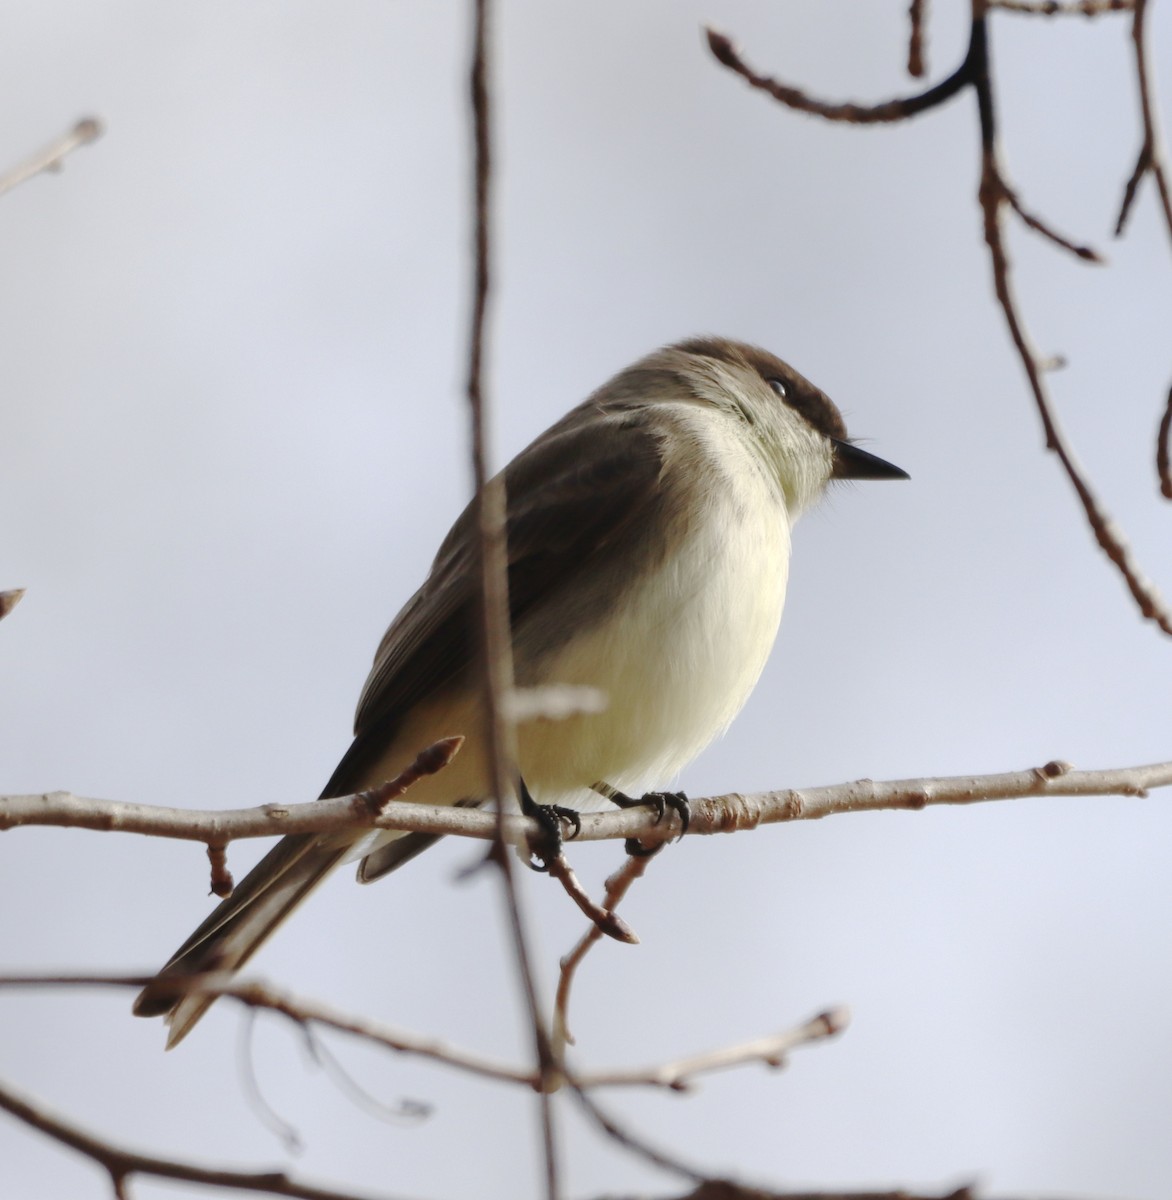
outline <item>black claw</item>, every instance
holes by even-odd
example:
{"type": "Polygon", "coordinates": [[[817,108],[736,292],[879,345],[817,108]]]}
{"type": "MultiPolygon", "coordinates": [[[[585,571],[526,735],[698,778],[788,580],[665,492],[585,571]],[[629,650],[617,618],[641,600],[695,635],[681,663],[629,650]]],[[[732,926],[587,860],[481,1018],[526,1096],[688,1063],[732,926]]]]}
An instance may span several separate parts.
{"type": "Polygon", "coordinates": [[[666,843],[659,842],[650,847],[645,847],[635,836],[624,840],[624,850],[627,855],[639,858],[649,858],[659,853],[666,843]]]}
{"type": "MultiPolygon", "coordinates": [[[[620,808],[627,808],[649,805],[655,809],[657,824],[662,821],[668,807],[678,816],[681,827],[679,837],[683,837],[690,825],[690,806],[686,795],[681,792],[649,792],[636,799],[609,787],[604,790],[599,784],[595,788],[620,808]]],[[[627,854],[639,857],[649,857],[659,851],[664,843],[660,842],[650,849],[644,848],[636,837],[625,840],[624,847],[627,854]]]]}
{"type": "Polygon", "coordinates": [[[542,805],[535,802],[523,779],[520,783],[521,812],[536,820],[542,828],[542,833],[531,841],[531,856],[528,866],[537,872],[549,872],[551,864],[561,852],[563,842],[562,821],[569,826],[568,838],[572,840],[581,833],[581,821],[579,813],[574,809],[553,805],[542,805]]]}
{"type": "Polygon", "coordinates": [[[652,792],[644,795],[641,802],[654,805],[657,813],[657,824],[663,819],[666,809],[670,807],[677,815],[681,823],[680,839],[686,834],[690,823],[690,804],[685,794],[681,792],[652,792]]]}

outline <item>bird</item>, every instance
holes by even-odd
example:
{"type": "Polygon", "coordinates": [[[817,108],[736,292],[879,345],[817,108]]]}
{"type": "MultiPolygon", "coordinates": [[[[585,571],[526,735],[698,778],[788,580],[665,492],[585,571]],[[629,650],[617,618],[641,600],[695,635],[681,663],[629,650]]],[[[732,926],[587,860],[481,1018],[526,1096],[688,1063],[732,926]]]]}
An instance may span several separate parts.
{"type": "MultiPolygon", "coordinates": [[[[787,363],[753,344],[701,335],[659,348],[621,371],[522,450],[505,468],[509,611],[516,687],[557,685],[596,689],[607,701],[601,711],[577,711],[565,719],[523,722],[517,728],[517,764],[523,808],[556,814],[593,806],[600,795],[621,804],[641,803],[640,788],[674,778],[740,711],[763,670],[779,627],[787,584],[793,524],[836,480],[907,479],[906,472],[853,443],[831,398],[787,363]]],[[[448,736],[465,739],[449,767],[416,783],[408,797],[421,804],[478,805],[492,800],[476,626],[479,599],[474,506],[469,503],[443,541],[425,581],[390,623],[358,701],[352,742],[320,795],[324,800],[367,790],[398,774],[426,747],[448,736]]],[[[437,840],[429,834],[367,831],[285,836],[186,940],[134,1002],[135,1015],[167,1017],[169,1049],[184,1039],[215,998],[183,989],[183,978],[206,972],[235,973],[333,869],[359,854],[358,879],[370,883],[404,864],[437,840]]],[[[686,824],[686,802],[680,793],[648,792],[644,798],[663,812],[666,797],[686,824]]]]}

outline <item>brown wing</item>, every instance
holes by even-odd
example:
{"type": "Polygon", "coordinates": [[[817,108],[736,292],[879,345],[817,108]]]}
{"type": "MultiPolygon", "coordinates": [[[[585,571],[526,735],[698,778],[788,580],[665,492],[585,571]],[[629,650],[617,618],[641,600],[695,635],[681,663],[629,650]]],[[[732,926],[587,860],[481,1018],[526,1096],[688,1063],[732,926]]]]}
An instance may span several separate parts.
{"type": "MultiPolygon", "coordinates": [[[[596,601],[584,605],[583,598],[601,580],[621,590],[624,582],[611,564],[626,545],[646,543],[646,553],[656,552],[657,509],[664,501],[659,483],[663,462],[662,443],[631,410],[605,411],[587,401],[518,456],[506,469],[510,613],[514,633],[528,620],[535,637],[551,645],[606,609],[596,601]],[[541,619],[542,602],[557,589],[566,597],[557,607],[557,627],[541,619]]],[[[399,613],[384,636],[358,706],[354,742],[327,785],[323,796],[341,795],[353,789],[366,767],[386,748],[405,712],[467,671],[475,656],[477,588],[473,550],[474,516],[471,504],[459,517],[441,547],[427,580],[399,613]]]]}

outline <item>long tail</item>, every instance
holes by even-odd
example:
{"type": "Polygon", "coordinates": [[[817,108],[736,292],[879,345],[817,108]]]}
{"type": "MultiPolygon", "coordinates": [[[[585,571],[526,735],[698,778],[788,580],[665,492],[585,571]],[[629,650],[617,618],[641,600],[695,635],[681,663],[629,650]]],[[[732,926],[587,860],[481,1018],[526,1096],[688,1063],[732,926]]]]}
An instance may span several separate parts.
{"type": "Polygon", "coordinates": [[[235,972],[251,957],[275,929],[348,853],[351,842],[323,842],[319,835],[307,834],[284,837],[192,934],[135,1001],[133,1009],[136,1016],[151,1017],[165,1014],[169,1031],[167,1049],[179,1044],[215,999],[201,994],[184,996],[181,989],[167,986],[169,982],[203,972],[235,972]]]}

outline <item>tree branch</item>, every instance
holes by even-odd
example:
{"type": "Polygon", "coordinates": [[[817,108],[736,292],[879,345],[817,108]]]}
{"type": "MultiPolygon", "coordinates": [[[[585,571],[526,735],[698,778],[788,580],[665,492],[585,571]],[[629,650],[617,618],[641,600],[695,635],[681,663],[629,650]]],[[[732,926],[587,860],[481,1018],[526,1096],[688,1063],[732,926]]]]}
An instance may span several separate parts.
{"type": "MultiPolygon", "coordinates": [[[[1142,615],[1156,624],[1163,632],[1172,636],[1172,615],[1155,587],[1142,574],[1120,529],[1101,507],[1057,423],[1043,378],[1043,364],[1031,343],[1013,293],[1009,260],[1003,235],[1002,216],[1006,204],[1032,229],[1085,261],[1100,261],[1096,252],[1061,236],[1021,205],[1001,165],[990,67],[988,25],[989,0],[971,0],[972,18],[969,44],[964,60],[946,80],[920,94],[872,106],[827,103],[810,98],[797,89],[755,72],[740,58],[727,37],[708,30],[709,47],[720,62],[788,107],[837,122],[868,123],[901,121],[940,105],[967,86],[971,86],[977,103],[981,142],[981,172],[978,196],[993,274],[995,293],[1023,368],[1043,427],[1046,447],[1056,454],[1082,506],[1087,521],[1101,549],[1118,570],[1142,615]]],[[[1127,190],[1120,218],[1121,228],[1140,178],[1150,170],[1160,187],[1170,234],[1172,230],[1172,210],[1157,137],[1144,40],[1144,12],[1147,0],[1136,0],[1133,29],[1145,130],[1143,149],[1127,190]]]]}
{"type": "Polygon", "coordinates": [[[1170,456],[1169,443],[1172,436],[1172,388],[1170,388],[1157,436],[1156,465],[1162,496],[1172,500],[1172,460],[1170,456]]]}
{"type": "MultiPolygon", "coordinates": [[[[1172,762],[1096,770],[1078,770],[1054,760],[1042,767],[1000,774],[918,778],[876,782],[868,779],[805,789],[785,789],[751,794],[731,793],[692,800],[688,836],[733,832],[765,824],[811,819],[857,811],[916,810],[938,805],[959,805],[1036,797],[1064,797],[1110,795],[1145,796],[1150,789],[1172,786],[1172,762]]],[[[214,835],[226,841],[291,833],[333,833],[360,828],[378,828],[493,840],[497,824],[496,815],[471,809],[394,802],[371,818],[363,795],[289,805],[204,812],[79,797],[63,791],[36,795],[0,796],[0,831],[25,826],[54,826],[118,832],[202,842],[214,835]]],[[[659,817],[649,805],[617,812],[581,814],[581,831],[575,840],[584,842],[635,837],[649,844],[679,836],[677,819],[659,817]]],[[[540,833],[537,824],[522,816],[505,816],[506,839],[515,844],[540,833]]]]}
{"type": "Polygon", "coordinates": [[[209,1167],[132,1151],[97,1136],[53,1112],[41,1102],[0,1081],[0,1108],[34,1129],[90,1159],[108,1172],[115,1196],[119,1200],[128,1196],[127,1185],[134,1175],[176,1180],[221,1188],[309,1200],[369,1200],[369,1192],[365,1196],[299,1182],[282,1171],[247,1172],[209,1167]]]}
{"type": "Polygon", "coordinates": [[[1049,16],[1077,15],[1085,17],[1092,17],[1120,11],[1132,11],[1134,7],[1133,0],[987,0],[987,7],[1019,14],[1049,16]]]}
{"type": "Polygon", "coordinates": [[[968,82],[968,58],[947,78],[921,93],[867,106],[855,102],[831,103],[812,98],[799,89],[757,72],[744,61],[729,37],[709,27],[706,31],[707,41],[712,53],[722,64],[742,77],[753,87],[764,91],[789,108],[836,122],[855,124],[891,123],[904,120],[938,106],[960,91],[968,82]]]}
{"type": "MultiPolygon", "coordinates": [[[[593,945],[600,941],[605,931],[592,916],[593,923],[570,952],[561,959],[558,985],[555,998],[553,1033],[555,1051],[561,1058],[567,1045],[573,1045],[575,1041],[569,1028],[568,1009],[571,988],[576,971],[593,945]]],[[[612,914],[634,882],[644,874],[652,861],[652,855],[629,855],[620,869],[606,879],[603,909],[612,914]]]]}
{"type": "Polygon", "coordinates": [[[1132,24],[1132,35],[1137,81],[1140,100],[1143,135],[1141,146],[1134,169],[1126,185],[1115,230],[1116,237],[1121,235],[1128,220],[1139,185],[1145,175],[1150,174],[1156,183],[1167,231],[1172,238],[1172,198],[1161,138],[1158,131],[1154,93],[1146,42],[1146,24],[1147,0],[1135,0],[1132,24]]]}
{"type": "Polygon", "coordinates": [[[78,121],[73,128],[46,148],[0,176],[0,196],[39,174],[60,170],[66,157],[74,151],[97,140],[104,133],[100,121],[94,118],[85,118],[78,121]]]}
{"type": "Polygon", "coordinates": [[[560,1073],[538,1000],[526,929],[517,893],[512,858],[505,840],[504,807],[506,798],[515,794],[517,777],[515,726],[505,706],[514,684],[509,615],[505,483],[502,475],[490,478],[487,467],[487,421],[483,377],[485,336],[490,288],[490,208],[492,173],[489,76],[490,0],[473,0],[474,40],[470,80],[474,146],[474,273],[467,390],[470,408],[478,558],[481,589],[480,624],[489,773],[498,803],[492,857],[499,867],[518,974],[532,1029],[537,1066],[542,1082],[539,1102],[548,1200],[556,1200],[560,1194],[558,1156],[549,1092],[560,1073]]]}
{"type": "Polygon", "coordinates": [[[588,1076],[574,1076],[578,1087],[591,1088],[622,1086],[654,1086],[682,1092],[690,1089],[698,1075],[758,1062],[775,1069],[786,1065],[786,1055],[795,1048],[824,1040],[841,1032],[849,1022],[849,1010],[841,1008],[821,1013],[797,1028],[751,1041],[700,1054],[655,1067],[592,1074],[588,1076]]]}

